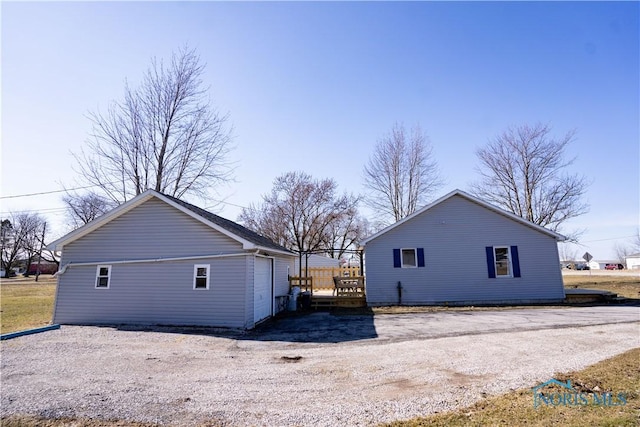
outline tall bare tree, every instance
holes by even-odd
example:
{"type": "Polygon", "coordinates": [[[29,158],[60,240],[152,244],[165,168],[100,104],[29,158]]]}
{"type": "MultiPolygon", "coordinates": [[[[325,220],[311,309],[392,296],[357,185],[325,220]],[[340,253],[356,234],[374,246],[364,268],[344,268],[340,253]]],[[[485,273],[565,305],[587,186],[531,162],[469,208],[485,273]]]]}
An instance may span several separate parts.
{"type": "Polygon", "coordinates": [[[536,224],[558,231],[563,222],[588,212],[588,205],[581,200],[588,186],[586,178],[580,175],[566,172],[566,168],[572,164],[575,159],[565,159],[566,148],[574,139],[574,132],[570,132],[559,138],[552,136],[550,126],[539,123],[533,126],[525,125],[510,128],[493,139],[476,153],[480,163],[479,169],[480,181],[472,185],[472,192],[479,197],[536,224]]]}
{"type": "MultiPolygon", "coordinates": [[[[238,220],[249,228],[271,239],[285,247],[297,251],[314,251],[325,250],[332,255],[333,253],[328,245],[348,246],[350,242],[357,241],[361,236],[356,235],[358,228],[354,226],[355,222],[348,220],[356,217],[358,198],[347,194],[337,195],[337,183],[333,179],[316,180],[304,172],[289,172],[275,179],[273,188],[270,194],[264,195],[262,204],[243,209],[238,220]]],[[[338,249],[339,257],[342,253],[338,249]]]]}
{"type": "Polygon", "coordinates": [[[84,194],[72,193],[68,193],[64,195],[62,199],[66,206],[67,212],[67,218],[70,226],[74,229],[86,224],[107,212],[114,207],[114,202],[94,192],[89,192],[84,194]]]}
{"type": "Polygon", "coordinates": [[[372,154],[364,168],[364,183],[366,188],[370,190],[370,195],[365,198],[366,203],[374,209],[393,221],[397,221],[409,215],[426,202],[443,184],[436,162],[433,158],[432,148],[428,138],[418,125],[413,127],[410,131],[406,131],[403,125],[396,123],[390,132],[379,140],[372,154]]]}
{"type": "Polygon", "coordinates": [[[205,69],[195,51],[184,48],[173,54],[169,64],[153,59],[139,86],[132,88],[126,82],[123,100],[112,102],[106,113],[92,112],[89,117],[93,125],[92,134],[86,144],[86,149],[75,155],[81,176],[88,184],[99,187],[106,197],[119,204],[150,188],[177,197],[190,194],[202,197],[215,185],[230,180],[231,170],[228,155],[231,148],[230,131],[226,125],[228,117],[220,114],[211,106],[202,80],[205,69]]]}

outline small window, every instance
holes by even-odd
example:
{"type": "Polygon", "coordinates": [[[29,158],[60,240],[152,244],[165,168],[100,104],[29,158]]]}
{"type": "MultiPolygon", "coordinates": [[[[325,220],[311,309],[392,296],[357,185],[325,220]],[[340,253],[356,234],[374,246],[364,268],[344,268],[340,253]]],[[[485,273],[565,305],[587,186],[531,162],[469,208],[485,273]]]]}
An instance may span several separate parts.
{"type": "Polygon", "coordinates": [[[417,267],[416,256],[416,250],[414,249],[402,249],[401,254],[402,252],[402,268],[412,268],[417,267]]]}
{"type": "Polygon", "coordinates": [[[101,288],[108,289],[110,284],[111,265],[98,265],[97,268],[95,288],[101,288]]]}
{"type": "Polygon", "coordinates": [[[496,277],[512,277],[511,266],[511,260],[509,247],[494,247],[494,251],[495,267],[496,277]]]}
{"type": "Polygon", "coordinates": [[[209,279],[210,265],[194,265],[194,289],[209,289],[209,279]]]}

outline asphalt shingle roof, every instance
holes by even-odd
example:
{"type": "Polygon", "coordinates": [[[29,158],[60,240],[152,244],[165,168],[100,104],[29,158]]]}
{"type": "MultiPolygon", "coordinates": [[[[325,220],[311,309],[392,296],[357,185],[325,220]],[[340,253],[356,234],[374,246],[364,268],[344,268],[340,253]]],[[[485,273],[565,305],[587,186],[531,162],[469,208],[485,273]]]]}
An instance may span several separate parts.
{"type": "Polygon", "coordinates": [[[260,247],[293,253],[288,249],[274,242],[270,239],[259,234],[239,224],[214,214],[201,208],[177,198],[160,193],[165,197],[207,220],[227,230],[233,234],[252,243],[260,247]]]}

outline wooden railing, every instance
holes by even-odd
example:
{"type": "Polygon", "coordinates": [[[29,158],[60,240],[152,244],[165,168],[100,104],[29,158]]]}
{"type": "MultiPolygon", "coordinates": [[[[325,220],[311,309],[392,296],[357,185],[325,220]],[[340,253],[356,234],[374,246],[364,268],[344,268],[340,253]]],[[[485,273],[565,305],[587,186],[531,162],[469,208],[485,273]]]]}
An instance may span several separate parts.
{"type": "Polygon", "coordinates": [[[313,293],[314,286],[313,285],[313,277],[306,277],[290,276],[289,279],[290,290],[294,287],[299,287],[301,292],[309,292],[313,293]]]}
{"type": "Polygon", "coordinates": [[[361,276],[360,267],[309,267],[307,271],[307,276],[313,278],[313,290],[331,290],[335,289],[333,277],[337,276],[344,277],[354,277],[361,276]]]}
{"type": "Polygon", "coordinates": [[[339,268],[337,267],[316,267],[308,269],[308,277],[289,277],[290,288],[299,287],[301,292],[309,292],[311,295],[311,308],[352,307],[361,307],[366,306],[365,293],[364,277],[360,275],[360,268],[356,267],[339,268]]]}

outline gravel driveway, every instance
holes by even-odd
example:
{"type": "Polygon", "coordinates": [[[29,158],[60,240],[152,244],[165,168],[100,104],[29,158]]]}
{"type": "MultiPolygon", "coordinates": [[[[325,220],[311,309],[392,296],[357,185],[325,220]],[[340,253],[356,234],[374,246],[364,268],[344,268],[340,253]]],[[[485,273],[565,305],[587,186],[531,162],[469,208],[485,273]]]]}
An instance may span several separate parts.
{"type": "Polygon", "coordinates": [[[143,421],[174,425],[196,425],[208,420],[224,425],[294,426],[365,425],[422,415],[468,405],[487,395],[497,394],[547,381],[555,372],[579,369],[640,345],[640,307],[609,306],[603,307],[501,310],[469,312],[459,311],[396,315],[356,316],[321,313],[283,319],[252,332],[170,329],[138,330],[127,328],[63,326],[60,330],[2,341],[1,378],[2,382],[1,415],[23,413],[50,417],[69,416],[143,421]]]}

